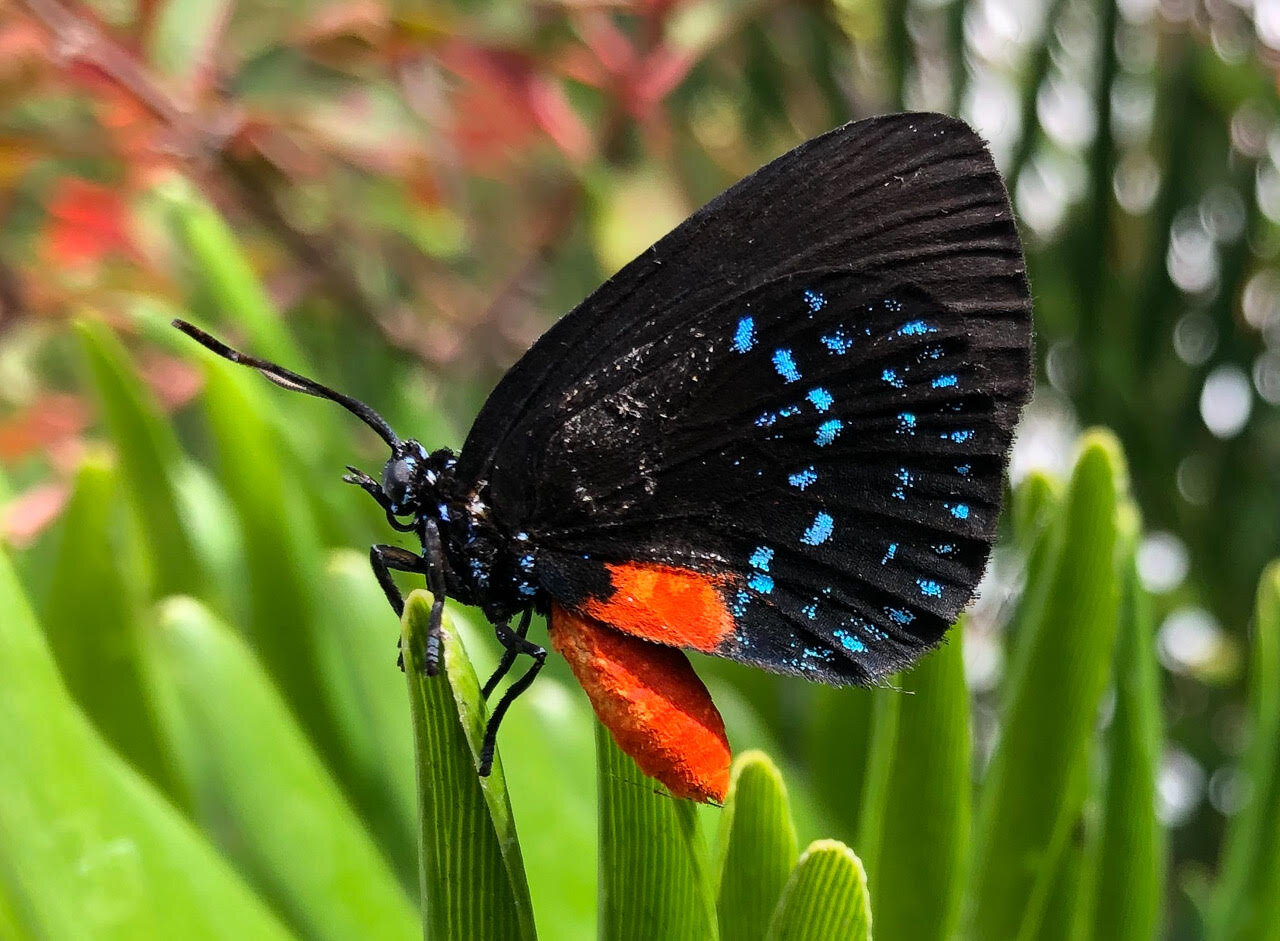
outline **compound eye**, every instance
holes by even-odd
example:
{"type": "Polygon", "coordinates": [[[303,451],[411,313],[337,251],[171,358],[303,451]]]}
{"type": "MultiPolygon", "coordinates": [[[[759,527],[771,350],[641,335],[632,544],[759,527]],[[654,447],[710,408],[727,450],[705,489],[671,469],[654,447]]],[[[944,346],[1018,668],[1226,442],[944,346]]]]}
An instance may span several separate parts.
{"type": "Polygon", "coordinates": [[[384,467],[382,475],[382,489],[395,508],[406,507],[411,499],[415,474],[414,469],[409,460],[405,458],[391,458],[384,467]]]}

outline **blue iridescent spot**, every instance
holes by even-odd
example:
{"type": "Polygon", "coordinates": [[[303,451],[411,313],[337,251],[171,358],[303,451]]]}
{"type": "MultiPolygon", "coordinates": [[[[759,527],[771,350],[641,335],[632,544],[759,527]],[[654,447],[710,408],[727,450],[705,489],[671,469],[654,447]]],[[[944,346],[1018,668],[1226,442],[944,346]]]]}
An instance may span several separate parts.
{"type": "Polygon", "coordinates": [[[438,506],[438,514],[441,521],[446,522],[450,522],[450,513],[447,504],[441,502],[438,506]]]}
{"type": "Polygon", "coordinates": [[[930,346],[917,358],[921,361],[927,358],[931,360],[936,360],[940,358],[944,355],[944,349],[940,346],[930,346]]]}
{"type": "Polygon", "coordinates": [[[817,614],[817,606],[816,602],[811,602],[801,609],[803,614],[810,620],[815,619],[817,614]]]}
{"type": "Polygon", "coordinates": [[[915,320],[907,323],[898,329],[898,335],[903,336],[920,336],[929,333],[934,333],[938,330],[922,320],[915,320]]]}
{"type": "Polygon", "coordinates": [[[833,635],[841,644],[847,650],[854,653],[860,653],[865,651],[865,647],[861,640],[845,629],[841,628],[834,631],[833,635]]]}
{"type": "Polygon", "coordinates": [[[896,624],[904,626],[914,622],[915,616],[913,613],[905,609],[886,607],[884,610],[886,615],[896,624]]]}
{"type": "Polygon", "coordinates": [[[934,378],[931,383],[932,388],[937,389],[956,387],[958,380],[955,375],[948,374],[934,378]]]}
{"type": "Polygon", "coordinates": [[[834,518],[825,512],[821,511],[816,514],[814,521],[801,537],[801,541],[807,545],[816,546],[821,544],[828,540],[832,534],[834,527],[834,518]]]}
{"type": "Polygon", "coordinates": [[[900,434],[914,434],[917,421],[915,414],[910,412],[903,412],[898,415],[897,419],[898,425],[897,432],[900,434]]]}
{"type": "Polygon", "coordinates": [[[838,329],[834,333],[823,335],[820,339],[824,346],[831,352],[837,355],[843,355],[849,352],[853,345],[853,340],[844,334],[843,330],[838,329]]]}
{"type": "MultiPolygon", "coordinates": [[[[731,605],[731,613],[736,619],[740,619],[745,615],[750,598],[745,590],[739,589],[736,593],[735,597],[731,605]]],[[[747,645],[740,638],[740,644],[747,645]]]]}
{"type": "Polygon", "coordinates": [[[518,561],[518,564],[521,570],[527,572],[533,569],[535,560],[533,554],[527,554],[520,557],[518,561]]]}
{"type": "Polygon", "coordinates": [[[817,481],[818,475],[814,468],[811,466],[801,471],[788,476],[788,481],[791,486],[795,487],[803,491],[811,484],[817,481]]]}
{"type": "Polygon", "coordinates": [[[767,572],[774,555],[774,551],[771,547],[761,546],[756,548],[749,559],[749,563],[751,567],[762,572],[767,572]]]}
{"type": "Polygon", "coordinates": [[[958,504],[954,505],[944,504],[954,518],[959,519],[967,519],[970,514],[970,509],[967,504],[958,504]]]}
{"type": "Polygon", "coordinates": [[[974,435],[974,430],[957,430],[941,436],[942,438],[950,440],[955,443],[964,443],[971,439],[974,435]]]}
{"type": "Polygon", "coordinates": [[[909,472],[905,467],[900,467],[894,477],[899,481],[898,486],[894,488],[891,495],[896,499],[902,500],[906,500],[906,489],[914,484],[914,475],[909,472]]]}
{"type": "Polygon", "coordinates": [[[898,547],[898,543],[889,543],[887,550],[882,559],[881,565],[886,564],[895,557],[898,547]]]}
{"type": "Polygon", "coordinates": [[[773,353],[772,362],[779,375],[788,383],[797,381],[802,377],[796,365],[790,349],[778,349],[773,353]]]}
{"type": "Polygon", "coordinates": [[[815,442],[818,446],[823,447],[831,444],[839,434],[843,428],[843,422],[838,419],[829,419],[818,426],[815,442]]]}
{"type": "Polygon", "coordinates": [[[905,387],[905,381],[900,377],[895,369],[887,368],[882,371],[882,380],[894,388],[901,389],[905,387]]]}
{"type": "Polygon", "coordinates": [[[747,580],[747,586],[758,593],[767,594],[773,590],[774,584],[773,580],[770,576],[760,573],[753,573],[747,580]]]}
{"type": "Polygon", "coordinates": [[[815,313],[822,309],[827,303],[825,296],[817,291],[809,290],[804,291],[804,299],[809,308],[811,313],[815,313]]]}
{"type": "Polygon", "coordinates": [[[943,556],[951,556],[956,550],[956,545],[949,543],[934,545],[933,548],[936,554],[943,556]]]}
{"type": "Polygon", "coordinates": [[[919,587],[922,594],[929,597],[933,597],[937,598],[942,596],[942,588],[940,584],[930,579],[917,579],[916,582],[919,587]]]}
{"type": "Polygon", "coordinates": [[[971,467],[968,463],[963,465],[960,465],[955,468],[957,474],[962,476],[966,476],[970,473],[971,467]]]}
{"type": "Polygon", "coordinates": [[[820,386],[811,390],[807,395],[807,399],[820,412],[826,412],[831,406],[834,400],[830,393],[825,389],[820,386]]]}
{"type": "Polygon", "coordinates": [[[749,316],[744,316],[738,322],[733,341],[733,347],[737,353],[745,353],[752,349],[756,343],[754,320],[749,316]]]}
{"type": "Polygon", "coordinates": [[[896,312],[901,311],[903,306],[901,302],[895,298],[886,298],[883,303],[883,306],[888,310],[896,312]]]}
{"type": "Polygon", "coordinates": [[[518,586],[518,590],[521,595],[530,596],[536,595],[537,591],[535,586],[527,582],[521,582],[518,586]]]}

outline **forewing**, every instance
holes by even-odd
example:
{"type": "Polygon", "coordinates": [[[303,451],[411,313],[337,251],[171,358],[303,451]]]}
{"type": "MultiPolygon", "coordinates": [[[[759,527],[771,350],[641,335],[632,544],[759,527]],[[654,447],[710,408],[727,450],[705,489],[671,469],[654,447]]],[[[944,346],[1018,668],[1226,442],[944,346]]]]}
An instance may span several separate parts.
{"type": "Polygon", "coordinates": [[[715,577],[736,626],[713,652],[826,681],[867,681],[901,666],[937,640],[974,591],[993,535],[1011,429],[1029,388],[1029,302],[1019,245],[1002,185],[980,140],[963,123],[934,115],[902,115],[849,125],[804,145],[731,189],[622,271],[548,333],[496,389],[463,449],[462,478],[488,485],[488,501],[539,546],[540,580],[569,606],[614,590],[604,564],[659,563],[715,577]]]}

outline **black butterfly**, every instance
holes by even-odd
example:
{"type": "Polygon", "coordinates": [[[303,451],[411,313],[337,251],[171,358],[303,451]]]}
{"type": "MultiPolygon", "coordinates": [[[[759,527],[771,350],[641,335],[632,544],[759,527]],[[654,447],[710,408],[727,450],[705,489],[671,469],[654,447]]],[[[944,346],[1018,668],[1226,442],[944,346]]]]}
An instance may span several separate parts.
{"type": "MultiPolygon", "coordinates": [[[[372,494],[396,529],[419,536],[422,555],[385,545],[372,548],[373,567],[397,614],[404,605],[388,569],[424,573],[435,596],[437,620],[446,596],[483,608],[506,651],[486,696],[523,652],[535,659],[492,712],[480,768],[487,773],[500,718],[541,667],[546,652],[525,637],[532,610],[551,613],[551,633],[622,746],[677,793],[704,799],[722,797],[729,756],[719,718],[679,646],[826,683],[866,684],[908,665],[937,643],[975,592],[995,533],[1012,430],[1030,389],[1031,306],[1022,253],[1004,185],[981,139],[962,121],[936,114],[900,114],[849,124],[809,141],[732,187],[627,266],[550,329],[510,371],[488,399],[458,455],[399,438],[371,408],[275,365],[238,353],[186,323],[177,325],[218,354],[257,368],[282,386],[338,401],[378,431],[393,450],[379,481],[353,469],[346,479],[372,494]]],[[[433,673],[439,652],[434,630],[426,664],[433,673]]]]}

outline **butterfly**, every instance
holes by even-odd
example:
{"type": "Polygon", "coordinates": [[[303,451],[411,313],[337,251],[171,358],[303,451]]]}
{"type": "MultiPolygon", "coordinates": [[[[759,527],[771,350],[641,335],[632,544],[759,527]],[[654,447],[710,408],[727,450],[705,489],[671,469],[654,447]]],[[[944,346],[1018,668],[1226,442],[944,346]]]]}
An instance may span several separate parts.
{"type": "Polygon", "coordinates": [[[219,355],[257,369],[282,387],[336,401],[377,431],[392,451],[379,480],[352,467],[345,479],[377,500],[393,529],[416,536],[421,552],[380,544],[370,551],[374,571],[397,615],[405,606],[391,570],[424,575],[434,598],[425,670],[438,670],[440,618],[446,598],[481,608],[505,652],[483,691],[488,698],[522,655],[530,664],[502,695],[489,718],[478,770],[488,774],[502,717],[543,666],[548,652],[527,636],[533,612],[547,615],[550,644],[564,656],[617,744],[676,796],[719,802],[727,790],[730,752],[721,717],[683,651],[689,649],[825,684],[872,684],[912,663],[937,644],[976,591],[996,530],[1012,433],[1031,386],[1031,303],[1023,255],[1005,186],[981,138],[962,121],[938,114],[896,114],[848,124],[808,141],[729,188],[612,277],[542,336],[493,389],[458,454],[399,437],[371,407],[280,366],[235,350],[188,323],[174,324],[219,355]]]}

